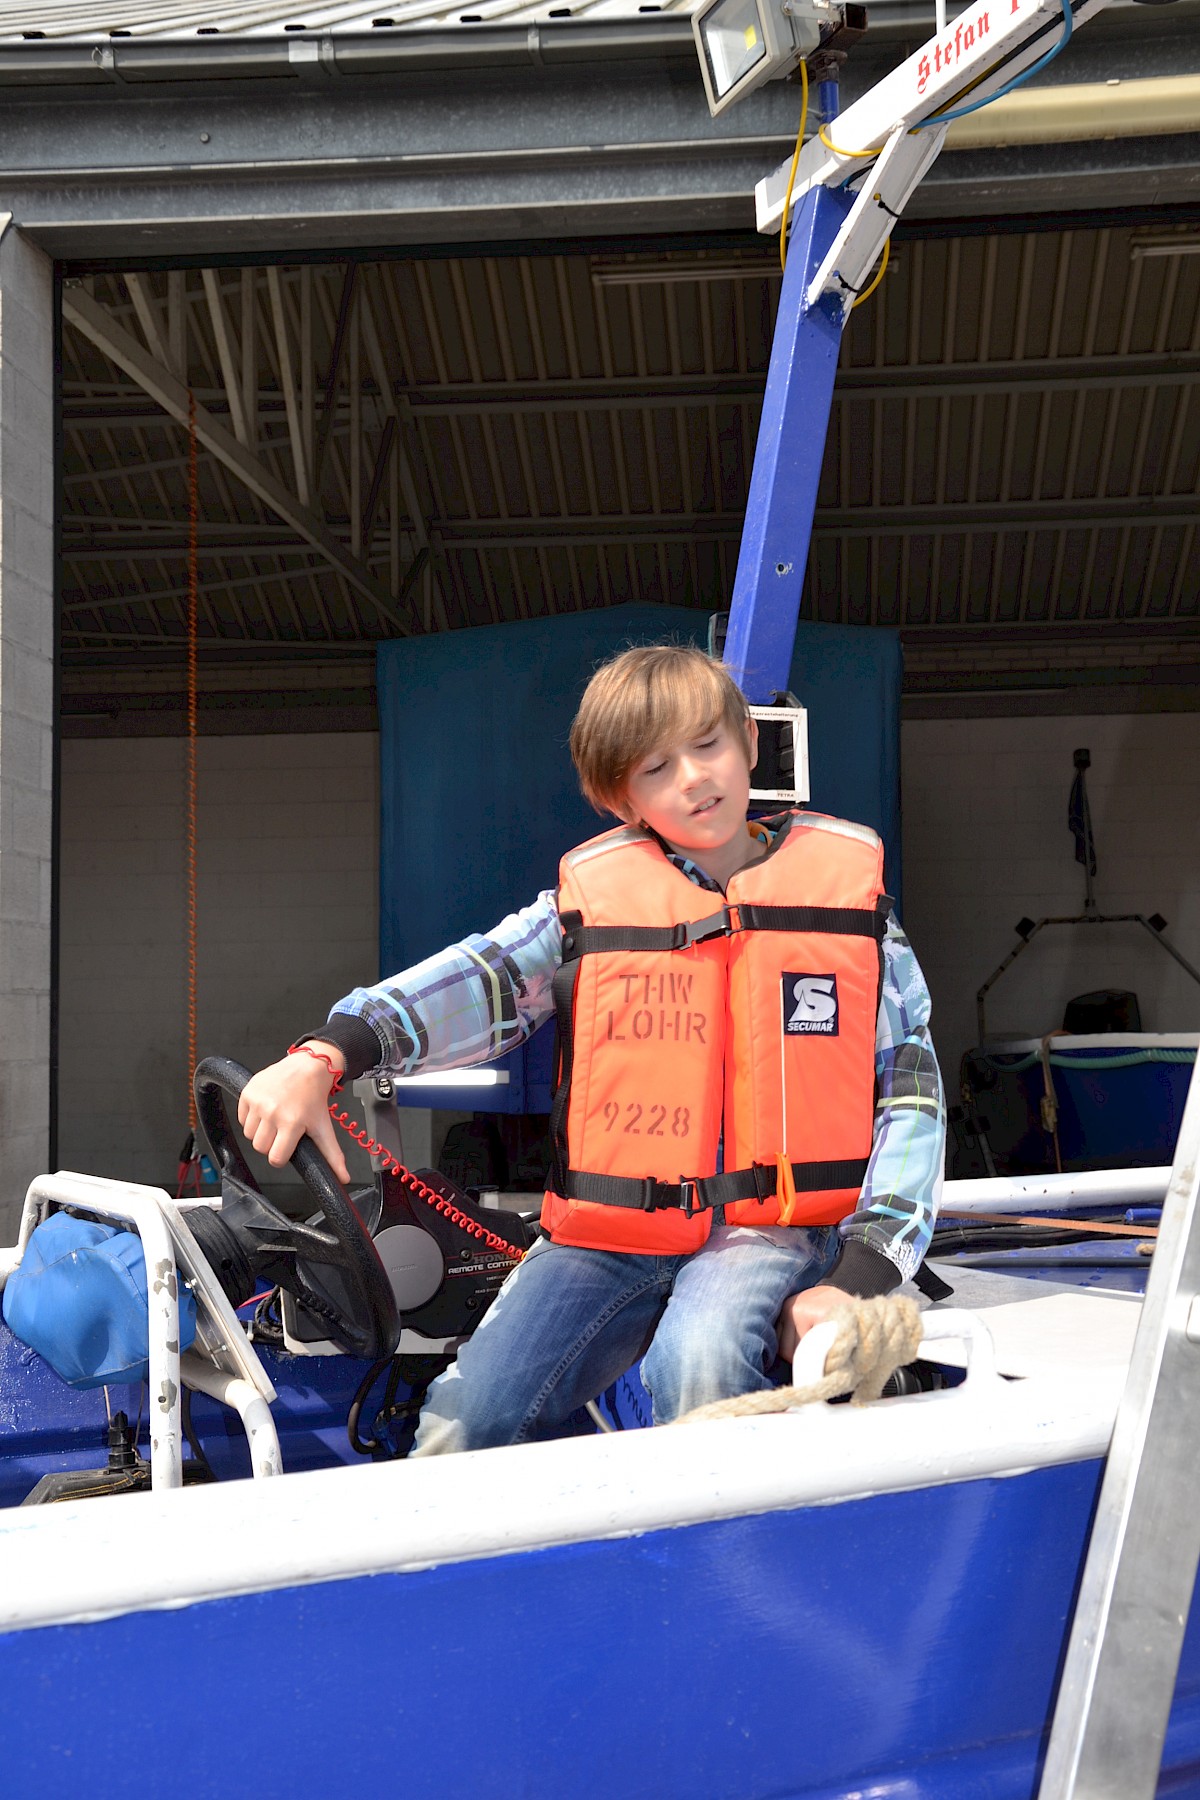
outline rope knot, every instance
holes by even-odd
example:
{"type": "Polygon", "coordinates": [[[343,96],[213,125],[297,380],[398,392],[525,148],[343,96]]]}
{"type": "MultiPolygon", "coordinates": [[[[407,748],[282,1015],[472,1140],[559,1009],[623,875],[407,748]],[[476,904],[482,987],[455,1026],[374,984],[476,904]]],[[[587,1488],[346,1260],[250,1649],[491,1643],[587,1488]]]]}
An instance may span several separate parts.
{"type": "Polygon", "coordinates": [[[792,1386],[755,1392],[697,1407],[675,1423],[688,1423],[733,1417],[782,1412],[849,1393],[852,1405],[862,1405],[879,1398],[888,1379],[897,1369],[915,1359],[923,1334],[920,1310],[911,1297],[895,1294],[856,1301],[836,1313],[837,1332],[828,1352],[822,1378],[800,1389],[792,1386]]]}

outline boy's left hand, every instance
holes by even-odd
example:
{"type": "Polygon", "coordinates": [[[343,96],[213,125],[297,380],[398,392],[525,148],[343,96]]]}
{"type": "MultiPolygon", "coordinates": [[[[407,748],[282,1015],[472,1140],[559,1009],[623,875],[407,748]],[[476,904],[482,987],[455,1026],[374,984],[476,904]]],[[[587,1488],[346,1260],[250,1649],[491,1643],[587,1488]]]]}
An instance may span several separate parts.
{"type": "Polygon", "coordinates": [[[840,1308],[854,1303],[855,1296],[834,1286],[819,1284],[788,1297],[781,1310],[777,1326],[779,1356],[790,1363],[793,1359],[798,1342],[810,1329],[835,1315],[840,1308]]]}

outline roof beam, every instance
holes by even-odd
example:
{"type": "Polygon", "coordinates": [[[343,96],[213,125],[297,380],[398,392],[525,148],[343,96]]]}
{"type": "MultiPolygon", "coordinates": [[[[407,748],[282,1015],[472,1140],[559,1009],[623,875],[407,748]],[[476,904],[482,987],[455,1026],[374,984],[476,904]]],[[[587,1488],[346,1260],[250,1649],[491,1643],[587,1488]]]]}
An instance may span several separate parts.
{"type": "MultiPolygon", "coordinates": [[[[282,563],[265,574],[261,571],[237,576],[215,576],[206,570],[202,582],[206,598],[222,594],[233,595],[251,591],[261,600],[264,590],[296,583],[310,583],[319,572],[307,558],[315,553],[302,546],[285,552],[289,558],[301,557],[304,561],[282,563]]],[[[180,587],[176,583],[165,588],[116,593],[107,587],[92,593],[86,586],[63,587],[62,612],[65,619],[80,614],[118,610],[132,611],[137,608],[176,607],[180,587]]],[[[245,637],[226,640],[218,636],[204,639],[205,654],[227,642],[245,642],[245,637]]],[[[306,639],[280,634],[272,642],[304,646],[306,639]]],[[[87,625],[74,627],[73,644],[87,638],[87,625]]],[[[159,636],[149,626],[145,633],[147,644],[159,642],[159,636]]],[[[325,638],[320,641],[339,644],[345,640],[325,638]]]]}
{"type": "MultiPolygon", "coordinates": [[[[834,404],[848,400],[949,398],[984,393],[1062,392],[1183,387],[1200,381],[1200,355],[1188,353],[1154,354],[860,367],[840,368],[834,393],[834,404]]],[[[601,378],[514,383],[450,384],[400,388],[398,397],[415,416],[444,417],[479,414],[603,412],[761,402],[764,379],[739,374],[601,378]]],[[[129,397],[115,397],[110,401],[81,397],[64,401],[64,423],[71,429],[124,426],[149,423],[153,416],[129,397]]]]}
{"type": "Polygon", "coordinates": [[[129,272],[124,276],[124,282],[151,353],[162,363],[169,366],[172,362],[157,303],[149,284],[148,276],[139,273],[129,272]]]}
{"type": "Polygon", "coordinates": [[[168,290],[167,301],[168,313],[167,330],[169,355],[161,359],[182,380],[187,381],[187,279],[185,270],[170,270],[168,274],[168,290]]]}
{"type": "Polygon", "coordinates": [[[396,432],[396,420],[394,414],[389,414],[385,421],[375,463],[363,509],[360,536],[364,554],[369,556],[379,503],[393,450],[396,432]]]}
{"type": "MultiPolygon", "coordinates": [[[[246,447],[250,444],[241,375],[221,292],[219,273],[214,269],[203,269],[202,276],[231,422],[238,443],[246,447]]],[[[302,502],[307,498],[301,489],[300,497],[302,502]]],[[[167,358],[160,353],[160,360],[166,364],[167,358]]]]}
{"type": "MultiPolygon", "coordinates": [[[[324,523],[295,497],[257,457],[199,404],[195,409],[197,437],[204,448],[317,551],[397,630],[407,634],[412,624],[398,613],[390,593],[377,577],[345,548],[324,523]]],[[[189,391],[164,364],[144,350],[81,285],[64,285],[62,300],[64,317],[156,401],[169,415],[186,428],[189,420],[189,391]]]]}
{"type": "Polygon", "coordinates": [[[267,284],[276,342],[280,383],[284,399],[297,491],[302,504],[307,505],[318,490],[318,485],[310,480],[310,455],[303,428],[300,396],[297,390],[293,357],[279,269],[271,265],[267,270],[267,284]]]}
{"type": "MultiPolygon", "coordinates": [[[[186,554],[188,543],[187,526],[173,519],[140,519],[124,516],[66,515],[67,549],[102,552],[108,547],[114,555],[126,555],[142,551],[154,555],[186,554]]],[[[242,522],[198,520],[197,539],[203,552],[218,551],[236,555],[268,555],[305,546],[299,535],[290,527],[269,522],[242,522]]]]}
{"type": "Polygon", "coordinates": [[[358,264],[351,260],[345,267],[336,320],[314,456],[314,486],[319,492],[336,411],[336,397],[341,378],[351,314],[355,298],[358,274],[358,264]]]}
{"type": "MultiPolygon", "coordinates": [[[[1196,497],[1180,494],[1166,497],[964,503],[949,502],[939,506],[827,508],[816,512],[813,535],[818,540],[906,537],[948,538],[968,532],[1060,532],[1119,528],[1189,527],[1197,521],[1196,497]]],[[[745,521],[740,513],[639,513],[483,520],[449,519],[438,526],[437,549],[443,553],[551,547],[625,545],[683,540],[707,542],[739,538],[745,521]]],[[[73,562],[118,558],[130,562],[182,557],[187,549],[179,532],[163,537],[136,527],[117,535],[94,530],[97,520],[86,520],[94,535],[64,538],[63,556],[73,562]]],[[[280,554],[297,548],[247,528],[244,541],[201,541],[205,559],[280,554]]],[[[413,565],[401,579],[401,596],[407,592],[413,565]]]]}
{"type": "MultiPolygon", "coordinates": [[[[402,497],[415,550],[407,569],[398,581],[396,592],[408,596],[418,573],[433,578],[435,573],[434,546],[417,489],[410,450],[410,440],[415,440],[415,434],[405,430],[395,390],[384,354],[370,287],[364,285],[361,309],[363,330],[369,362],[384,405],[394,423],[397,501],[402,497]]],[[[443,586],[439,571],[434,582],[441,630],[448,629],[443,586]]],[[[432,621],[427,607],[424,628],[430,629],[432,621]]]]}

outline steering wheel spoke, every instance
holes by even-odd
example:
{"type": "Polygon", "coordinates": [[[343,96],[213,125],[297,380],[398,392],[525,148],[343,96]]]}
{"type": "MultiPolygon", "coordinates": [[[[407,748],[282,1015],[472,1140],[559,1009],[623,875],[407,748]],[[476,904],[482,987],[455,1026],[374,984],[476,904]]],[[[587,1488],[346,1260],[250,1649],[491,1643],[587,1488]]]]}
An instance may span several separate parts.
{"type": "Polygon", "coordinates": [[[337,1270],[337,1303],[321,1300],[320,1313],[329,1338],[352,1356],[373,1360],[392,1355],[399,1335],[399,1318],[391,1283],[364,1223],[317,1146],[306,1135],[298,1145],[290,1164],[316,1201],[321,1215],[320,1222],[300,1222],[282,1213],[260,1193],[231,1125],[227,1100],[239,1098],[251,1072],[228,1058],[207,1058],[196,1068],[194,1084],[199,1122],[222,1177],[222,1208],[206,1222],[196,1213],[197,1235],[216,1269],[245,1285],[246,1276],[265,1278],[289,1290],[301,1303],[312,1304],[314,1291],[326,1292],[320,1270],[337,1270]]]}

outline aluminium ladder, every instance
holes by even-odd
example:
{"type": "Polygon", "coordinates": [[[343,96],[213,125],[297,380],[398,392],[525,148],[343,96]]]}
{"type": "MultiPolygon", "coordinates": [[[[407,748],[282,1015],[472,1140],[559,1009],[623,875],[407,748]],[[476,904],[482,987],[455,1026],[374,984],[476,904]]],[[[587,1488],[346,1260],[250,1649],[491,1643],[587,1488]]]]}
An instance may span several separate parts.
{"type": "Polygon", "coordinates": [[[1195,1493],[1200,1411],[1200,1063],[1192,1078],[1125,1389],[1117,1413],[1059,1690],[1039,1800],[1150,1800],[1154,1796],[1200,1552],[1200,1510],[1195,1493]]]}

